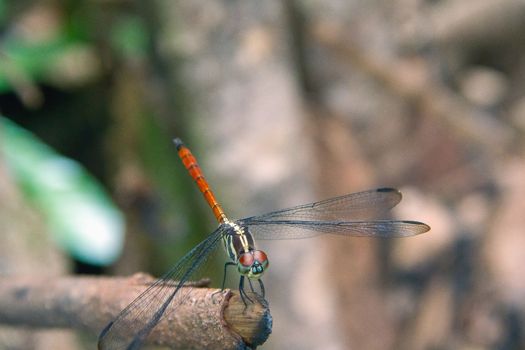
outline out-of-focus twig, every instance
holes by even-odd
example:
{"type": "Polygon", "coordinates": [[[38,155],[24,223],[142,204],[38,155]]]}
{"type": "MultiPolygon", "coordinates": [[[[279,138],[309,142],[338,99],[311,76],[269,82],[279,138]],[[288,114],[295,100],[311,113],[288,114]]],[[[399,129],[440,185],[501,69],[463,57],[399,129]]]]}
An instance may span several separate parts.
{"type": "MultiPolygon", "coordinates": [[[[0,277],[0,323],[30,327],[45,328],[52,327],[81,329],[96,334],[125,307],[155,280],[141,273],[127,278],[102,278],[88,277],[78,278],[68,277],[52,279],[29,277],[0,277]]],[[[166,311],[166,316],[155,327],[148,340],[156,344],[173,348],[212,349],[235,349],[261,345],[267,338],[271,330],[271,318],[267,305],[254,298],[258,302],[245,306],[237,293],[206,288],[192,288],[186,302],[179,305],[176,312],[170,314],[170,306],[166,311]]]]}
{"type": "Polygon", "coordinates": [[[432,79],[431,70],[423,59],[415,59],[409,62],[400,62],[396,63],[384,62],[361,51],[349,41],[344,28],[324,23],[313,27],[312,36],[321,44],[327,47],[343,59],[343,63],[347,63],[361,70],[377,81],[394,94],[418,107],[422,115],[434,117],[463,139],[484,147],[488,152],[500,154],[513,139],[514,133],[510,127],[479,110],[474,108],[437,81],[432,79]]]}
{"type": "Polygon", "coordinates": [[[521,0],[478,0],[474,3],[461,1],[443,3],[432,14],[429,20],[432,28],[432,41],[442,46],[457,47],[463,50],[470,47],[486,44],[499,44],[503,42],[513,42],[520,41],[525,30],[525,2],[521,0]]]}

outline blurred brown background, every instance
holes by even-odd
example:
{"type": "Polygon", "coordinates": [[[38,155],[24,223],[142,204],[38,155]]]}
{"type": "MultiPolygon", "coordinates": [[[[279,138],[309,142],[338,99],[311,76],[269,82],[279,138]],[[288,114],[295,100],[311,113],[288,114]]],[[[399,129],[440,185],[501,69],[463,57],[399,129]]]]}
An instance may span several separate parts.
{"type": "MultiPolygon", "coordinates": [[[[23,198],[0,158],[0,274],[68,274],[78,271],[123,275],[145,270],[159,275],[214,228],[214,218],[177,158],[171,139],[178,135],[192,148],[229,217],[239,218],[328,197],[383,186],[399,187],[405,196],[393,216],[426,222],[433,229],[422,236],[397,240],[327,237],[297,241],[258,242],[269,255],[271,267],[264,279],[274,321],[273,333],[263,349],[525,349],[525,167],[523,134],[525,130],[525,4],[519,0],[282,1],[159,1],[94,0],[81,2],[51,1],[0,1],[1,114],[29,130],[63,154],[79,161],[104,184],[127,218],[125,251],[117,263],[104,269],[75,265],[48,240],[43,220],[23,198]],[[28,45],[26,61],[11,55],[8,42],[28,45]],[[68,42],[42,63],[49,43],[68,42]]],[[[81,341],[67,333],[40,332],[31,339],[9,327],[0,333],[0,349],[94,348],[95,339],[84,334],[81,341]]]]}

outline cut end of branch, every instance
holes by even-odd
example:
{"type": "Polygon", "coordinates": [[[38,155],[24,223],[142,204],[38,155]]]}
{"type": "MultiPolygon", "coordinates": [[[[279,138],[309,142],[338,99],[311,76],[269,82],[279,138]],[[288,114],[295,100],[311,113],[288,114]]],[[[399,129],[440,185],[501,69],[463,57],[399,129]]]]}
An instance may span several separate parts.
{"type": "Polygon", "coordinates": [[[231,297],[228,301],[228,304],[224,311],[224,318],[229,328],[241,337],[245,343],[253,347],[261,345],[266,341],[271,333],[273,321],[270,312],[268,302],[263,298],[257,294],[253,293],[247,293],[249,298],[254,302],[249,302],[245,305],[238,292],[232,292],[231,297]]]}

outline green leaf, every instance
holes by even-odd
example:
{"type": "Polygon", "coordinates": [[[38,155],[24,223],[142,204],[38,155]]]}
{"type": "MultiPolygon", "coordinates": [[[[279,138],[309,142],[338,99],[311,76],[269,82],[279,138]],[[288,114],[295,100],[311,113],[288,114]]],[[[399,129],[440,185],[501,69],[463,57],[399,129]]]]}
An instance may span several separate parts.
{"type": "Polygon", "coordinates": [[[57,243],[78,260],[95,265],[108,265],[115,261],[121,253],[124,236],[124,221],[121,213],[99,183],[77,162],[59,154],[39,140],[32,134],[18,126],[10,120],[0,117],[0,149],[9,168],[24,194],[43,214],[57,243]]]}

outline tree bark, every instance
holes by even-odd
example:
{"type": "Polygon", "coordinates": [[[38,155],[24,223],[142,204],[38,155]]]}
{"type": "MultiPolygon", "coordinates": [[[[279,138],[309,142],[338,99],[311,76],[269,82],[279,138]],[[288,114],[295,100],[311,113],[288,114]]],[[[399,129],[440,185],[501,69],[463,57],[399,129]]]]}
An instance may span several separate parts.
{"type": "MultiPolygon", "coordinates": [[[[21,326],[41,328],[71,328],[83,330],[96,334],[125,307],[130,303],[155,280],[145,274],[137,274],[126,278],[66,277],[51,280],[32,276],[24,277],[4,277],[0,279],[0,323],[21,326]]],[[[172,348],[206,349],[211,347],[219,349],[232,349],[247,348],[262,344],[268,337],[271,330],[271,318],[266,301],[250,296],[255,302],[245,306],[237,293],[206,288],[201,284],[194,284],[190,294],[174,313],[170,314],[170,307],[165,312],[171,317],[163,317],[153,330],[147,342],[172,348]]]]}

